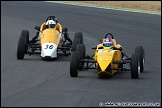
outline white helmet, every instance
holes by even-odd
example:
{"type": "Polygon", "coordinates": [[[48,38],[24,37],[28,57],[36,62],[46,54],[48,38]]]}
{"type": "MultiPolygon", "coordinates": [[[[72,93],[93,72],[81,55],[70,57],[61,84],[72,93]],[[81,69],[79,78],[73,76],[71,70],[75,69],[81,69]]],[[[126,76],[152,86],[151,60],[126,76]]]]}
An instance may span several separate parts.
{"type": "Polygon", "coordinates": [[[56,26],[56,22],[53,20],[48,20],[46,23],[46,28],[55,28],[56,26]]]}

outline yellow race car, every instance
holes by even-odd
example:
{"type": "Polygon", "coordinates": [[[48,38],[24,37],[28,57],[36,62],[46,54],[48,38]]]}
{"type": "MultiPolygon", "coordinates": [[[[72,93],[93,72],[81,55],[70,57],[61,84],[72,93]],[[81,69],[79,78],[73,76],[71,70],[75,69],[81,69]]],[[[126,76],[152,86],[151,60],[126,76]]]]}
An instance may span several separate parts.
{"type": "Polygon", "coordinates": [[[75,35],[75,37],[73,41],[69,38],[68,30],[67,28],[62,28],[61,24],[57,22],[57,20],[55,16],[50,16],[45,20],[47,21],[43,22],[41,26],[35,26],[35,29],[38,30],[35,36],[30,40],[29,39],[29,31],[27,30],[22,30],[22,32],[19,39],[17,49],[17,59],[24,59],[24,55],[27,54],[31,55],[34,54],[38,54],[43,58],[55,58],[59,55],[65,55],[67,56],[71,54],[71,52],[76,50],[77,44],[81,43],[82,44],[80,41],[83,37],[81,33],[80,32],[76,32],[75,35]]]}
{"type": "Polygon", "coordinates": [[[102,42],[95,47],[91,49],[95,49],[94,54],[93,56],[86,55],[86,48],[84,44],[78,44],[76,49],[77,50],[72,53],[70,64],[70,76],[73,77],[77,77],[78,75],[78,71],[81,70],[96,69],[97,71],[97,75],[105,76],[112,76],[117,72],[120,70],[121,71],[130,71],[131,73],[131,78],[135,78],[133,79],[139,78],[140,72],[143,72],[144,68],[145,55],[144,48],[143,46],[137,46],[135,49],[135,53],[133,53],[131,57],[128,57],[123,51],[123,49],[121,45],[116,43],[116,41],[111,33],[107,33],[109,34],[106,34],[104,39],[99,41],[102,42]],[[124,68],[124,64],[128,64],[129,66],[129,68],[124,68]],[[110,38],[107,37],[111,36],[110,37],[110,38]],[[111,42],[110,40],[111,38],[111,42]]]}

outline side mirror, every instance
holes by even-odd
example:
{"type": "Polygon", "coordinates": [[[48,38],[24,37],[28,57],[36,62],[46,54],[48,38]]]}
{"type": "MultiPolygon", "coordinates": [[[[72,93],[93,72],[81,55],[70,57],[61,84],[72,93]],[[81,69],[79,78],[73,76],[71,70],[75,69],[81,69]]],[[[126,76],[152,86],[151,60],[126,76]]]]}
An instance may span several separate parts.
{"type": "Polygon", "coordinates": [[[63,28],[62,31],[66,31],[67,33],[68,29],[67,28],[63,28]]]}
{"type": "Polygon", "coordinates": [[[119,48],[113,47],[114,50],[118,50],[122,51],[122,47],[119,48]]]}
{"type": "Polygon", "coordinates": [[[98,49],[103,49],[105,47],[98,47],[98,49]]]}
{"type": "Polygon", "coordinates": [[[35,26],[35,29],[39,31],[40,31],[40,27],[39,26],[35,26]]]}
{"type": "Polygon", "coordinates": [[[97,49],[97,46],[96,46],[91,49],[97,49]]]}
{"type": "Polygon", "coordinates": [[[67,33],[68,29],[67,28],[63,28],[62,31],[63,33],[67,33]]]}

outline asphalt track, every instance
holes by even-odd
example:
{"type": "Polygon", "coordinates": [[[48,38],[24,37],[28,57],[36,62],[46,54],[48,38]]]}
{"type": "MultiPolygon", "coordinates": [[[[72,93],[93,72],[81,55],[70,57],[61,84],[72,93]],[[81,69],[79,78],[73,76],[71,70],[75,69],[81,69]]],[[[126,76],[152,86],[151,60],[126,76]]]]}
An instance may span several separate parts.
{"type": "Polygon", "coordinates": [[[29,2],[19,1],[21,2],[9,1],[2,1],[1,4],[1,106],[4,107],[62,107],[97,107],[100,105],[106,106],[106,102],[136,102],[140,103],[145,102],[152,102],[161,105],[161,15],[156,15],[132,12],[128,12],[106,9],[98,9],[94,8],[53,3],[27,1],[29,2]],[[67,27],[71,38],[74,38],[74,33],[79,31],[83,33],[87,54],[92,55],[93,53],[92,47],[99,43],[98,39],[102,39],[106,33],[111,32],[119,43],[124,47],[124,51],[129,57],[133,54],[136,46],[140,45],[144,46],[146,55],[145,68],[144,72],[140,74],[140,79],[131,79],[130,72],[120,72],[116,74],[111,78],[102,78],[96,75],[96,70],[80,71],[77,78],[71,78],[69,72],[70,60],[70,56],[68,57],[61,56],[56,61],[45,61],[41,59],[39,55],[25,55],[24,60],[17,60],[16,56],[18,40],[21,32],[21,30],[29,30],[30,34],[30,39],[35,35],[36,31],[34,27],[41,24],[49,15],[55,15],[63,27],[67,27]]]}

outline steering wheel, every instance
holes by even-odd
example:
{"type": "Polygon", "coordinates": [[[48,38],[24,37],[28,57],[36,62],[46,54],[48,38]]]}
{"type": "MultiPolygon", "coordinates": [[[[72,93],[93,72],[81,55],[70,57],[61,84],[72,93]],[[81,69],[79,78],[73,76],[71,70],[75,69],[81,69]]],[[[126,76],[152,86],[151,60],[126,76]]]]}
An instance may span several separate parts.
{"type": "Polygon", "coordinates": [[[107,33],[105,36],[106,39],[108,36],[109,34],[113,40],[114,39],[113,35],[111,33],[107,33]]]}
{"type": "Polygon", "coordinates": [[[48,20],[52,20],[56,21],[56,17],[54,16],[50,16],[46,19],[46,23],[48,20]]]}

